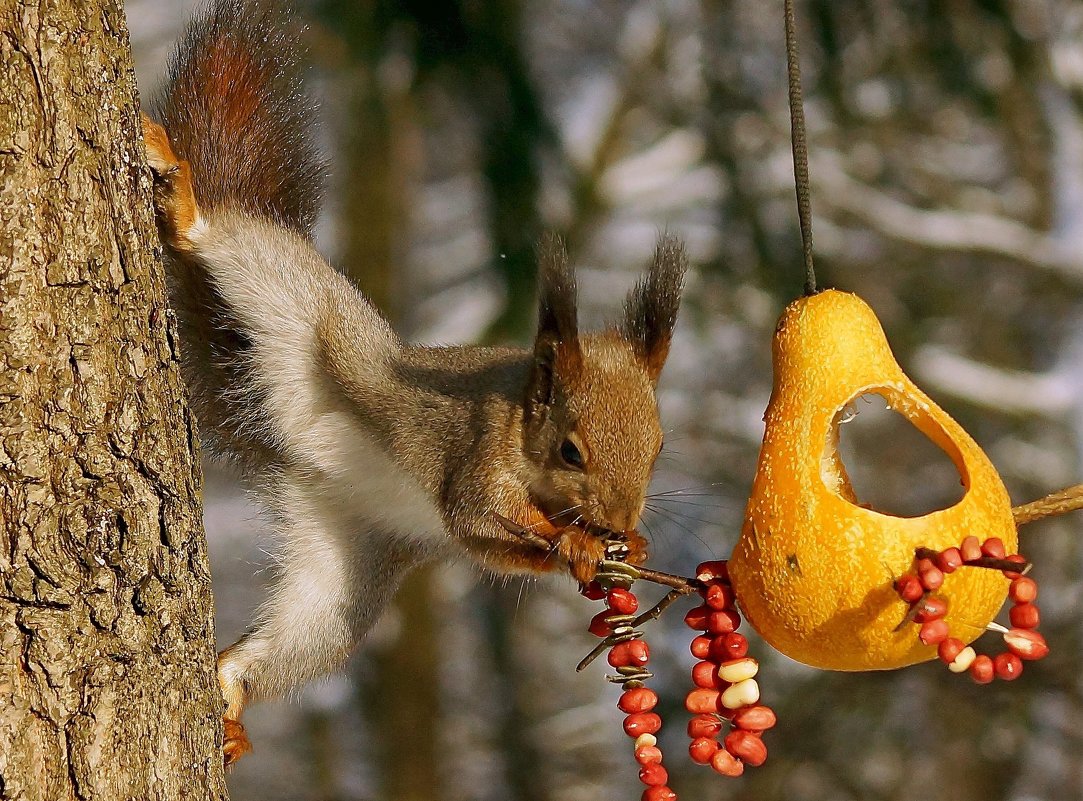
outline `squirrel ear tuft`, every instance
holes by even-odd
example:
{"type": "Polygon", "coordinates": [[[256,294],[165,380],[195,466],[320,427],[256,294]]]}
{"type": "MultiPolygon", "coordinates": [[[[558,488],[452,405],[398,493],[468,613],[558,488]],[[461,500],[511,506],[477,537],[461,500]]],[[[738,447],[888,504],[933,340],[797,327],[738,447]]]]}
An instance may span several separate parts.
{"type": "Polygon", "coordinates": [[[652,381],[657,381],[666,359],[679,308],[688,259],[683,243],[675,236],[664,234],[659,240],[650,269],[629,294],[625,302],[625,313],[621,331],[623,336],[634,348],[646,367],[652,381]]]}
{"type": "Polygon", "coordinates": [[[563,240],[555,234],[547,234],[538,247],[539,277],[539,313],[537,339],[548,339],[558,344],[579,350],[577,318],[577,289],[575,276],[568,262],[568,257],[563,240]]]}
{"type": "Polygon", "coordinates": [[[563,240],[555,234],[547,234],[538,247],[539,305],[538,327],[533,350],[533,363],[526,390],[526,411],[528,420],[544,418],[553,399],[555,374],[569,379],[581,370],[582,363],[577,320],[577,289],[574,273],[570,267],[563,240]]]}

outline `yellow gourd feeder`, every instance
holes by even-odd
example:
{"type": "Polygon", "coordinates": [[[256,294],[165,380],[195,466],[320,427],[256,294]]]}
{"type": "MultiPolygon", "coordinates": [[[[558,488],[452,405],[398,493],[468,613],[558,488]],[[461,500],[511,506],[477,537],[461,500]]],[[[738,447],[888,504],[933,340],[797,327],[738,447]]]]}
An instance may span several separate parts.
{"type": "MultiPolygon", "coordinates": [[[[787,656],[814,667],[841,671],[888,670],[938,658],[954,673],[967,673],[976,684],[1020,678],[1024,662],[1042,659],[1050,650],[1039,631],[1038,586],[1026,573],[1030,566],[1017,552],[1017,525],[1083,508],[1083,484],[1013,509],[998,471],[972,437],[903,373],[871,308],[854,294],[832,290],[817,292],[812,256],[810,192],[792,0],[783,0],[795,179],[805,267],[805,294],[784,310],[773,340],[773,389],[764,418],[764,437],[741,535],[730,559],[702,562],[691,579],[627,563],[631,551],[623,534],[610,531],[595,579],[581,586],[584,596],[607,603],[588,628],[603,640],[577,666],[580,671],[608,648],[608,662],[618,673],[607,678],[625,687],[618,706],[625,713],[624,732],[635,739],[644,801],[675,801],[654,735],[662,721],[653,710],[658,695],[642,686],[650,653],[638,628],[683,595],[698,594],[703,602],[686,613],[683,622],[697,632],[688,649],[698,661],[691,670],[693,687],[685,697],[691,760],[732,778],[766,761],[768,749],[761,735],[777,723],[775,712],[761,700],[757,663],[739,629],[743,615],[766,641],[787,656]],[[951,507],[912,517],[893,515],[859,503],[838,452],[839,428],[859,397],[877,394],[952,459],[965,491],[951,507]],[[641,577],[672,588],[653,608],[641,614],[630,584],[641,577]],[[1007,648],[992,657],[967,645],[989,629],[999,631],[1007,648]],[[1010,628],[993,622],[1008,597],[1010,628]]],[[[498,516],[507,530],[548,551],[551,541],[498,516]]]]}
{"type": "MultiPolygon", "coordinates": [[[[972,438],[901,371],[873,312],[857,295],[831,290],[797,299],[782,313],[773,343],[774,386],[766,413],[763,445],[741,536],[729,563],[729,576],[747,619],[766,641],[791,658],[815,667],[838,670],[892,669],[935,658],[938,648],[921,643],[913,625],[902,625],[911,609],[896,590],[895,579],[913,569],[917,548],[939,551],[957,545],[968,536],[1001,539],[1009,554],[1016,552],[1017,536],[1009,496],[994,466],[972,438]],[[952,458],[966,491],[955,505],[918,517],[899,517],[859,505],[837,450],[840,421],[851,403],[864,394],[877,394],[952,458]]],[[[936,594],[948,602],[946,621],[954,637],[966,643],[980,636],[1006,600],[1010,582],[996,570],[961,569],[948,576],[936,594]]]]}
{"type": "Polygon", "coordinates": [[[784,12],[794,170],[805,271],[805,294],[786,308],[776,328],[773,346],[774,385],[766,413],[764,438],[742,532],[726,570],[738,602],[753,627],[780,652],[814,667],[838,670],[888,670],[939,657],[953,673],[967,672],[979,684],[1019,677],[1023,660],[1042,659],[1049,649],[1038,631],[1037,584],[1023,575],[1030,567],[1017,552],[1017,524],[1081,507],[1082,485],[1014,510],[997,471],[975,441],[901,371],[873,311],[855,295],[833,290],[817,292],[813,261],[808,163],[792,0],[784,0],[784,12]],[[913,518],[891,515],[859,503],[838,452],[839,428],[852,402],[875,393],[951,457],[965,489],[962,499],[948,508],[913,518]],[[1000,631],[1008,650],[993,657],[978,654],[968,644],[989,628],[1000,631]],[[1009,596],[1011,629],[992,621],[1009,596]]]}

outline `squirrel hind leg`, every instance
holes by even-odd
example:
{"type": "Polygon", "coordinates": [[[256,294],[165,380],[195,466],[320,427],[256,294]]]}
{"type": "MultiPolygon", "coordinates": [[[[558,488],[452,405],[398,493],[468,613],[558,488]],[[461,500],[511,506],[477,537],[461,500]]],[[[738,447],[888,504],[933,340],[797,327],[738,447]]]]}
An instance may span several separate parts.
{"type": "Polygon", "coordinates": [[[224,729],[223,756],[227,768],[253,749],[240,718],[249,701],[277,696],[310,678],[327,672],[345,660],[357,638],[346,623],[329,605],[317,603],[307,607],[302,597],[289,596],[289,605],[265,608],[266,620],[263,624],[220,653],[218,659],[218,679],[224,702],[223,725],[224,729]]]}
{"type": "Polygon", "coordinates": [[[223,721],[223,762],[225,767],[231,767],[243,756],[252,751],[252,746],[243,724],[224,716],[223,721]]]}
{"type": "Polygon", "coordinates": [[[231,670],[229,654],[243,642],[243,637],[239,642],[221,652],[218,657],[218,678],[225,705],[223,716],[223,759],[225,767],[230,767],[243,756],[251,751],[252,747],[245,728],[240,719],[247,702],[249,693],[247,683],[235,670],[231,670]]]}
{"type": "Polygon", "coordinates": [[[156,218],[163,241],[175,250],[182,253],[194,250],[194,239],[200,220],[199,208],[196,202],[189,163],[179,158],[173,151],[167,131],[143,113],[142,118],[143,132],[148,162],[153,175],[156,218]]]}

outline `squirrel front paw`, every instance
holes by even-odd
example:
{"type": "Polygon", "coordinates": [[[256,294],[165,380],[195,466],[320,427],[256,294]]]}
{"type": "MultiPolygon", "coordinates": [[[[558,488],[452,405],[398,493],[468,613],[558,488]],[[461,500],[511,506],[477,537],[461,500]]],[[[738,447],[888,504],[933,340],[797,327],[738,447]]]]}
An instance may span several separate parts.
{"type": "Polygon", "coordinates": [[[223,722],[224,735],[223,740],[223,757],[225,766],[230,767],[245,754],[249,753],[252,749],[251,743],[247,736],[244,725],[239,721],[224,717],[223,722]]]}
{"type": "MultiPolygon", "coordinates": [[[[561,534],[558,546],[558,552],[568,563],[571,574],[582,586],[594,579],[599,563],[605,557],[605,541],[592,531],[588,531],[574,527],[568,527],[561,534]]],[[[634,530],[620,533],[630,551],[626,561],[631,565],[643,564],[647,558],[647,544],[645,539],[634,530]]]]}
{"type": "Polygon", "coordinates": [[[185,252],[193,250],[192,236],[199,220],[199,209],[195,199],[189,162],[179,159],[174,152],[165,129],[143,114],[142,123],[148,162],[154,176],[154,199],[156,215],[160,235],[165,243],[177,251],[185,252]]]}

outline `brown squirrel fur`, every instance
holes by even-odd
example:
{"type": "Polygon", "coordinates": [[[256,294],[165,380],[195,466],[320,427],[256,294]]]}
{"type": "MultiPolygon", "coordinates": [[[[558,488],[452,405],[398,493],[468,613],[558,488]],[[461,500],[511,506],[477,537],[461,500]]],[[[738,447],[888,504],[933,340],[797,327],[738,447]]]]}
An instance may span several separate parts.
{"type": "Polygon", "coordinates": [[[219,676],[226,702],[228,763],[249,748],[239,716],[249,699],[276,694],[338,665],[378,617],[406,571],[422,562],[465,555],[494,572],[537,572],[566,568],[582,583],[592,577],[603,548],[598,530],[625,532],[635,562],[645,559],[645,543],[635,531],[653,465],[663,443],[654,392],[676,321],[686,261],[683,247],[673,237],[662,238],[647,274],[628,296],[619,326],[586,335],[578,332],[575,277],[559,239],[549,238],[539,250],[539,320],[533,348],[427,347],[404,344],[356,288],[317,254],[309,237],[318,206],[321,170],[308,129],[314,114],[301,89],[289,16],[270,0],[221,0],[192,22],[180,43],[155,122],[144,120],[161,234],[169,257],[173,301],[181,323],[183,363],[203,437],[213,455],[233,461],[272,514],[282,542],[277,583],[251,632],[219,656],[219,676]],[[496,522],[494,512],[529,528],[554,543],[549,554],[522,543],[496,522]]]}

